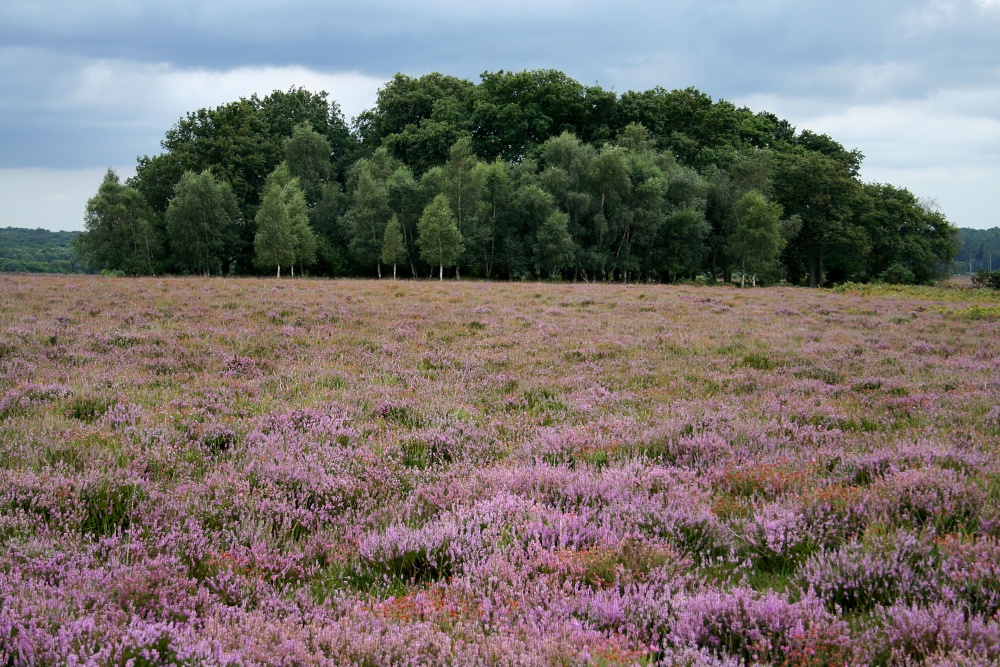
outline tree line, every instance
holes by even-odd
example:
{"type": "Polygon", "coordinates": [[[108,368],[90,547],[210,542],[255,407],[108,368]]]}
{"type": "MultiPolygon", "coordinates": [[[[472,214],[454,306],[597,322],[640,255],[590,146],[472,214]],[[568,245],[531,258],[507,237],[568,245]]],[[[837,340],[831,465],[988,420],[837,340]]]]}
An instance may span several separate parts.
{"type": "Polygon", "coordinates": [[[74,273],[82,270],[73,247],[73,239],[80,233],[67,231],[54,232],[42,229],[30,229],[8,227],[0,229],[0,272],[69,273],[74,273]]]}
{"type": "Polygon", "coordinates": [[[752,284],[779,281],[812,286],[844,280],[929,283],[956,257],[956,230],[942,213],[901,187],[860,181],[861,153],[765,112],[756,113],[692,89],[617,93],[578,83],[557,70],[484,73],[478,83],[436,73],[418,77],[398,74],[379,90],[375,106],[348,123],[328,95],[296,88],[189,113],[166,132],[160,155],[139,157],[136,175],[123,184],[111,170],[85,210],[86,230],[75,243],[80,255],[93,270],[115,270],[134,275],[155,273],[362,276],[464,276],[487,279],[555,278],[586,281],[677,281],[699,277],[752,284]]]}
{"type": "Polygon", "coordinates": [[[980,271],[992,272],[1000,269],[1000,227],[995,227],[988,229],[959,229],[959,242],[958,251],[954,261],[953,271],[957,272],[974,274],[980,271]]]}

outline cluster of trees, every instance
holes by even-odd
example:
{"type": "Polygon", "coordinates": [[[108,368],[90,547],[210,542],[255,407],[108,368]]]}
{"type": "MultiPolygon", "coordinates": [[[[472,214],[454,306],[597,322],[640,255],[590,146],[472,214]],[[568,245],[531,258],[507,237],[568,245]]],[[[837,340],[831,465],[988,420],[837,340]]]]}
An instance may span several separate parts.
{"type": "Polygon", "coordinates": [[[77,246],[90,267],[132,273],[294,273],[381,276],[384,267],[408,276],[469,276],[483,278],[559,277],[578,280],[680,280],[702,275],[751,283],[781,280],[813,286],[842,280],[920,283],[931,281],[956,255],[955,230],[941,213],[900,187],[859,181],[860,156],[827,136],[797,130],[772,114],[751,112],[692,89],[616,93],[576,82],[558,71],[484,73],[479,84],[437,73],[415,78],[398,74],[379,91],[376,104],[348,125],[334,101],[299,88],[190,113],[167,132],[161,155],[140,158],[136,176],[123,185],[111,171],[87,208],[86,229],[77,246]]]}
{"type": "Polygon", "coordinates": [[[8,227],[0,229],[0,272],[72,273],[80,271],[82,267],[78,263],[72,242],[79,232],[53,232],[42,229],[28,229],[8,227]]]}
{"type": "Polygon", "coordinates": [[[1000,226],[984,230],[972,229],[959,229],[959,237],[958,252],[955,258],[954,271],[958,273],[967,273],[974,274],[981,271],[992,272],[1000,269],[1000,226]]]}

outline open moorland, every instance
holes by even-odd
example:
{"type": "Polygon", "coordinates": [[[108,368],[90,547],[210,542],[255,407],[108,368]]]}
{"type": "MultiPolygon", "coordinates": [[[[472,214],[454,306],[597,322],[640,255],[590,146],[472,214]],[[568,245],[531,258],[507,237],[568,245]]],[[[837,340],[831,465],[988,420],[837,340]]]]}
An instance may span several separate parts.
{"type": "Polygon", "coordinates": [[[475,665],[981,665],[1000,661],[1000,300],[995,293],[954,288],[737,289],[728,287],[232,279],[127,279],[17,275],[0,277],[0,665],[475,665]]]}

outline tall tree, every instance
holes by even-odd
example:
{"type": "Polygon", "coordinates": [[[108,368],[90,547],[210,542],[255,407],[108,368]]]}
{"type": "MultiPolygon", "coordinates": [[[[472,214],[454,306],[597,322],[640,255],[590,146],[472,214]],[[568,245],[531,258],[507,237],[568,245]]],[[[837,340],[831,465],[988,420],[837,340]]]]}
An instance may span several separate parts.
{"type": "Polygon", "coordinates": [[[418,240],[421,256],[428,264],[439,267],[439,279],[443,281],[443,268],[455,265],[464,250],[463,240],[446,194],[440,194],[426,207],[418,225],[418,240]]]}
{"type": "Polygon", "coordinates": [[[545,142],[539,149],[542,169],[539,179],[542,187],[553,196],[557,206],[569,215],[569,231],[579,249],[577,267],[585,280],[589,271],[593,271],[596,277],[606,269],[607,256],[604,252],[607,229],[606,221],[603,215],[598,215],[600,201],[593,190],[595,149],[569,132],[564,132],[545,142]]]}
{"type": "Polygon", "coordinates": [[[288,266],[293,276],[295,263],[300,264],[300,269],[305,265],[315,263],[317,244],[314,234],[309,225],[305,196],[297,178],[291,177],[286,163],[281,163],[267,178],[261,205],[256,217],[257,229],[254,241],[256,263],[262,268],[276,267],[279,279],[282,265],[288,266]]]}
{"type": "Polygon", "coordinates": [[[293,262],[295,257],[294,239],[284,200],[283,190],[280,185],[272,183],[266,186],[261,205],[256,216],[257,231],[254,239],[255,257],[257,264],[264,269],[276,268],[276,275],[280,278],[282,265],[287,266],[293,262]]]}
{"type": "Polygon", "coordinates": [[[568,231],[568,214],[558,211],[551,214],[537,230],[534,248],[535,261],[540,274],[548,273],[553,278],[557,276],[561,270],[574,267],[576,257],[576,247],[568,231]]]}
{"type": "Polygon", "coordinates": [[[283,189],[283,194],[293,241],[294,255],[293,262],[289,265],[293,276],[295,263],[299,265],[300,273],[304,273],[305,267],[314,265],[317,260],[317,239],[309,223],[308,211],[305,194],[297,178],[293,178],[283,189]]]}
{"type": "Polygon", "coordinates": [[[746,280],[749,275],[752,284],[756,286],[757,277],[773,269],[784,243],[781,233],[781,219],[782,211],[780,205],[769,201],[759,192],[752,190],[737,201],[736,208],[737,226],[729,242],[728,252],[739,262],[741,276],[741,286],[745,286],[746,280]]]}
{"type": "Polygon", "coordinates": [[[941,268],[947,266],[956,254],[956,231],[938,210],[920,201],[906,189],[884,184],[864,184],[859,219],[871,240],[871,250],[867,257],[868,277],[894,282],[930,283],[939,275],[941,268]]]}
{"type": "Polygon", "coordinates": [[[476,87],[470,81],[436,73],[415,78],[400,73],[378,91],[375,108],[360,113],[354,122],[356,134],[361,137],[362,145],[370,151],[383,147],[413,170],[417,177],[435,165],[441,165],[447,160],[450,147],[460,138],[469,134],[473,126],[471,112],[476,87]]]}
{"type": "Polygon", "coordinates": [[[283,162],[268,176],[266,184],[277,186],[280,190],[285,212],[288,222],[288,228],[292,236],[293,256],[289,266],[291,275],[294,276],[294,265],[299,264],[301,272],[305,265],[313,265],[317,259],[317,240],[309,222],[308,207],[305,194],[299,178],[292,175],[288,162],[283,162]]]}
{"type": "Polygon", "coordinates": [[[869,240],[863,228],[858,225],[854,212],[859,205],[860,185],[852,175],[852,165],[846,160],[832,158],[822,153],[799,148],[778,154],[774,178],[774,198],[788,215],[798,215],[802,222],[801,231],[786,248],[785,255],[788,268],[793,280],[804,273],[810,287],[816,287],[832,272],[835,277],[841,279],[857,276],[864,272],[864,259],[869,251],[869,240]]]}
{"type": "Polygon", "coordinates": [[[399,261],[409,261],[412,275],[417,276],[416,261],[417,253],[416,248],[417,224],[424,207],[425,200],[419,184],[414,177],[412,171],[404,165],[400,165],[392,173],[387,181],[388,198],[390,210],[398,218],[404,242],[405,257],[399,261]]]}
{"type": "Polygon", "coordinates": [[[152,232],[151,212],[139,192],[130,186],[121,184],[116,171],[108,169],[96,195],[88,200],[85,213],[85,231],[75,240],[74,247],[89,268],[96,270],[117,270],[129,275],[151,274],[154,269],[155,240],[152,232]]]}
{"type": "Polygon", "coordinates": [[[639,123],[648,128],[659,149],[674,154],[683,164],[694,165],[699,163],[699,157],[703,149],[733,144],[739,139],[740,115],[732,104],[724,101],[713,102],[711,97],[693,88],[668,91],[659,86],[647,91],[625,93],[620,97],[619,111],[623,121],[639,123]]]}
{"type": "Polygon", "coordinates": [[[702,268],[706,249],[705,241],[710,231],[710,227],[705,219],[704,209],[693,206],[688,206],[671,211],[667,216],[663,224],[657,253],[658,257],[657,270],[666,275],[671,282],[685,276],[692,277],[702,268]]]}
{"type": "Polygon", "coordinates": [[[464,241],[465,251],[456,268],[457,276],[462,263],[474,268],[484,269],[487,262],[485,255],[485,235],[482,228],[481,214],[483,206],[482,198],[484,172],[478,168],[479,162],[473,152],[471,138],[465,137],[456,142],[451,148],[448,161],[443,168],[443,192],[448,198],[455,216],[457,227],[464,241]]]}
{"type": "Polygon", "coordinates": [[[189,171],[182,176],[166,212],[166,227],[173,268],[181,272],[208,275],[214,270],[221,273],[228,268],[237,218],[239,214],[235,197],[228,184],[218,182],[208,169],[199,174],[189,171]]]}
{"type": "Polygon", "coordinates": [[[626,207],[620,206],[620,202],[627,196],[631,189],[630,167],[625,148],[609,144],[602,147],[593,160],[592,169],[592,190],[598,207],[592,221],[593,251],[597,264],[594,269],[599,269],[603,277],[609,277],[607,271],[613,271],[615,251],[623,235],[627,235],[628,212],[626,207]]]}
{"type": "Polygon", "coordinates": [[[586,87],[557,70],[543,69],[534,71],[484,73],[477,88],[474,110],[474,142],[480,155],[488,161],[499,158],[510,161],[521,160],[549,138],[568,131],[586,142],[607,140],[615,123],[616,97],[613,92],[605,91],[596,86],[586,87]]]}
{"type": "Polygon", "coordinates": [[[381,278],[381,265],[380,256],[386,226],[392,212],[389,206],[389,194],[385,179],[380,175],[378,165],[370,159],[365,159],[356,164],[352,202],[345,217],[345,224],[348,231],[350,253],[359,266],[365,269],[375,268],[381,278]]]}
{"type": "Polygon", "coordinates": [[[499,236],[503,231],[505,219],[509,214],[513,189],[510,182],[510,169],[507,163],[498,159],[491,163],[481,163],[477,166],[483,185],[483,234],[486,263],[485,268],[485,276],[491,279],[496,269],[496,259],[499,236]]]}
{"type": "Polygon", "coordinates": [[[316,236],[318,270],[329,276],[341,276],[349,273],[346,234],[341,222],[349,204],[349,197],[341,188],[340,183],[329,183],[322,186],[321,196],[318,202],[308,210],[309,223],[316,236]]]}
{"type": "Polygon", "coordinates": [[[407,255],[401,225],[397,215],[393,213],[386,227],[383,242],[381,257],[381,261],[387,264],[392,264],[393,268],[393,279],[397,279],[397,264],[405,260],[407,255]]]}
{"type": "MultiPolygon", "coordinates": [[[[455,271],[483,276],[531,274],[539,232],[554,212],[564,212],[575,253],[574,278],[615,280],[646,276],[669,280],[707,270],[731,280],[738,201],[751,190],[780,205],[788,216],[780,227],[789,240],[782,255],[783,271],[794,283],[876,279],[895,265],[893,276],[920,281],[930,280],[942,258],[951,256],[951,228],[939,213],[917,207],[900,194],[862,188],[857,175],[862,156],[825,135],[796,131],[786,120],[714,100],[696,90],[630,92],[622,95],[583,85],[554,70],[484,73],[479,84],[435,73],[416,78],[399,74],[379,91],[376,107],[357,116],[353,138],[336,105],[321,95],[295,88],[189,114],[166,133],[163,155],[142,158],[132,184],[152,207],[148,238],[154,266],[169,267],[170,232],[165,215],[184,172],[211,169],[217,179],[231,183],[239,208],[235,249],[226,252],[237,272],[248,270],[255,253],[255,224],[266,178],[284,159],[287,178],[297,177],[305,193],[308,224],[292,224],[298,241],[292,266],[317,258],[321,271],[330,275],[380,273],[386,227],[392,213],[397,216],[413,276],[425,269],[417,241],[419,220],[428,203],[439,194],[447,195],[465,249],[455,271]]],[[[202,261],[176,256],[174,268],[192,271],[202,261]]],[[[192,242],[190,252],[205,254],[192,242]]]]}

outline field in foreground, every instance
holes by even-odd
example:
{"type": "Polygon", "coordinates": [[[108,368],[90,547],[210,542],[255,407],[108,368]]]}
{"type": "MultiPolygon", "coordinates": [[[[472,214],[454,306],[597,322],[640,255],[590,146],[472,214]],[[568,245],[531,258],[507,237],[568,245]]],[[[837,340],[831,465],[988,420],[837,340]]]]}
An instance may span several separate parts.
{"type": "Polygon", "coordinates": [[[1,276],[0,292],[0,665],[317,664],[719,665],[992,664],[1000,655],[1000,298],[983,292],[924,288],[827,291],[643,286],[1,276]]]}

